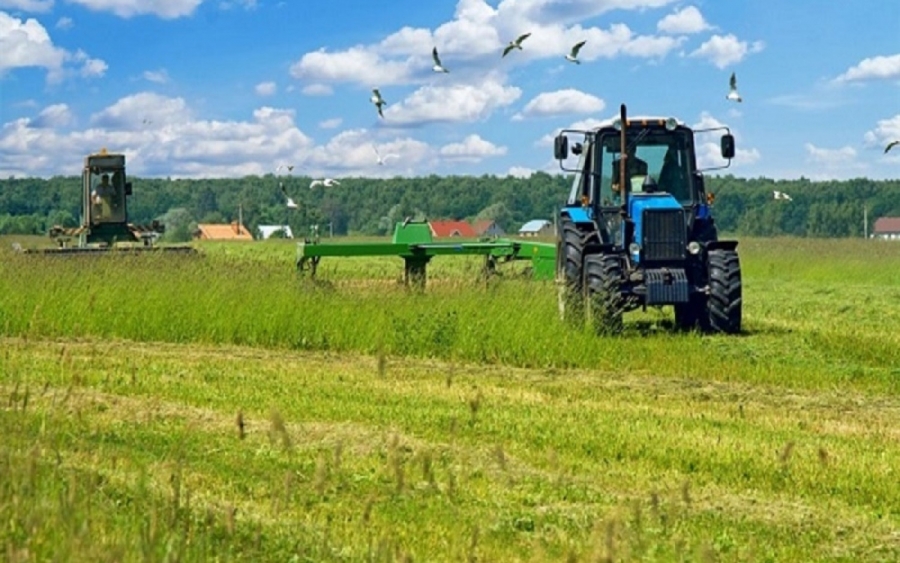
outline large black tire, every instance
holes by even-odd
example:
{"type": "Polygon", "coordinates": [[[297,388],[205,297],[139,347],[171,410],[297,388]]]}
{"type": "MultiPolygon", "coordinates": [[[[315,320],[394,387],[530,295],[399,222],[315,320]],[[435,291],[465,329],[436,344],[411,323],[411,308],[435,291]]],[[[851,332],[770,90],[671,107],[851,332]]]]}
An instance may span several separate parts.
{"type": "Polygon", "coordinates": [[[738,334],[741,330],[742,308],[742,287],[740,263],[737,251],[717,249],[708,252],[709,292],[706,302],[706,314],[703,320],[704,327],[711,332],[716,332],[730,334],[738,334]]]}
{"type": "Polygon", "coordinates": [[[560,228],[557,252],[557,274],[559,281],[559,309],[561,318],[568,322],[583,322],[584,316],[583,289],[582,283],[583,275],[583,256],[584,244],[582,234],[572,222],[566,219],[562,219],[560,228]]]}
{"type": "Polygon", "coordinates": [[[622,264],[619,256],[600,254],[588,256],[584,261],[584,283],[587,308],[587,319],[596,333],[604,335],[617,334],[623,330],[623,313],[625,309],[625,303],[621,294],[622,274],[622,264]]]}

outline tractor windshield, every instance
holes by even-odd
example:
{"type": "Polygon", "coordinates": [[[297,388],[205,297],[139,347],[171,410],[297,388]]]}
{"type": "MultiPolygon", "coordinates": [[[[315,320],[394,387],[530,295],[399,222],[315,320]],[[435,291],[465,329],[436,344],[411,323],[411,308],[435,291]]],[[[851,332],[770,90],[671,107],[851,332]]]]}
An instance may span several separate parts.
{"type": "Polygon", "coordinates": [[[92,169],[89,177],[90,187],[91,215],[93,223],[122,223],[126,221],[125,206],[124,170],[92,169]]]}
{"type": "MultiPolygon", "coordinates": [[[[662,128],[638,129],[628,135],[627,140],[629,156],[627,163],[629,180],[627,190],[633,193],[641,193],[647,176],[651,177],[656,185],[655,191],[669,193],[684,205],[690,205],[695,201],[690,178],[693,164],[690,157],[692,153],[691,137],[689,131],[678,129],[671,131],[662,128]]],[[[600,199],[602,207],[621,206],[621,197],[619,173],[620,134],[616,131],[600,134],[598,145],[603,148],[596,153],[597,160],[595,169],[600,171],[600,199]]]]}

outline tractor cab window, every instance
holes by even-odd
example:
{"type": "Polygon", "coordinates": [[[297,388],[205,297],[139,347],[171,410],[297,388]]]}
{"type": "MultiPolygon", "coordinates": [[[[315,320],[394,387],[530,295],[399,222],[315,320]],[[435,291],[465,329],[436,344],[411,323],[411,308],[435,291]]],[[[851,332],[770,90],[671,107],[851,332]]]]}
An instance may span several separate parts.
{"type": "Polygon", "coordinates": [[[576,172],[567,202],[568,205],[579,205],[582,201],[584,195],[590,199],[591,195],[593,180],[593,176],[590,172],[590,161],[592,150],[591,144],[585,144],[579,156],[576,172]]]}
{"type": "MultiPolygon", "coordinates": [[[[682,132],[659,130],[641,130],[641,132],[629,135],[627,164],[628,168],[629,184],[628,188],[631,193],[642,193],[648,176],[653,179],[647,185],[654,185],[654,191],[669,193],[683,204],[687,205],[693,202],[689,177],[690,165],[688,136],[682,132]]],[[[600,191],[602,206],[613,206],[621,204],[620,161],[620,139],[618,133],[603,135],[602,142],[603,149],[600,163],[601,177],[600,191]]]]}
{"type": "Polygon", "coordinates": [[[94,223],[125,222],[125,206],[124,171],[92,171],[90,178],[91,186],[91,197],[92,219],[94,223]]]}

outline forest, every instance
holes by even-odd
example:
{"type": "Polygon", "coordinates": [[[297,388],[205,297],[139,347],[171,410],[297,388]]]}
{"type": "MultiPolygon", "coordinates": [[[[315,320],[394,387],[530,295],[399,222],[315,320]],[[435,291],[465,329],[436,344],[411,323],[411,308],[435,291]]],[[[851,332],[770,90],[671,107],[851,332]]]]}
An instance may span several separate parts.
{"type": "MultiPolygon", "coordinates": [[[[432,176],[377,179],[357,177],[340,178],[340,186],[309,188],[310,178],[302,176],[252,176],[222,179],[131,178],[134,191],[127,204],[132,223],[147,223],[158,219],[166,225],[166,238],[172,241],[188,240],[198,223],[222,223],[242,219],[245,226],[254,231],[259,224],[290,224],[294,233],[302,233],[311,224],[319,224],[321,233],[375,235],[391,233],[394,223],[405,218],[494,220],[507,232],[514,232],[527,220],[543,218],[550,220],[569,192],[571,178],[539,172],[527,178],[492,176],[432,176]],[[299,205],[295,210],[287,207],[281,184],[285,193],[299,205]]],[[[874,180],[861,178],[839,181],[748,179],[727,175],[706,177],[706,191],[715,195],[714,213],[720,232],[752,236],[859,237],[881,216],[900,216],[900,180],[874,180]],[[773,198],[775,190],[790,195],[790,200],[773,198]]],[[[7,178],[0,192],[0,234],[43,234],[53,225],[77,226],[81,205],[80,177],[56,177],[48,178],[7,178]]]]}

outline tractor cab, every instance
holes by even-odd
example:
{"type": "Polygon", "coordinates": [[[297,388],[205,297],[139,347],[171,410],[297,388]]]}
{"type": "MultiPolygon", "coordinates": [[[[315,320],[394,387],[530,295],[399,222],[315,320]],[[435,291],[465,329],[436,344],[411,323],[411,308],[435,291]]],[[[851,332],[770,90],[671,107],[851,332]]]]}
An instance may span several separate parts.
{"type": "Polygon", "coordinates": [[[88,155],[85,159],[82,177],[83,200],[81,233],[82,245],[97,243],[103,245],[112,245],[118,242],[135,241],[135,236],[128,222],[127,199],[132,193],[132,184],[126,180],[125,155],[109,153],[103,148],[99,153],[88,155]]]}
{"type": "Polygon", "coordinates": [[[719,241],[711,212],[712,197],[706,194],[702,175],[696,159],[695,134],[722,130],[721,155],[728,164],[707,169],[727,168],[734,155],[734,139],[727,127],[694,131],[675,118],[650,117],[627,117],[624,104],[619,117],[588,131],[563,130],[555,139],[554,152],[563,170],[575,173],[571,190],[559,216],[557,277],[565,284],[559,310],[575,310],[578,317],[582,308],[573,302],[603,303],[594,319],[600,325],[619,325],[622,312],[637,307],[675,305],[677,324],[686,328],[697,325],[723,332],[739,332],[740,323],[739,270],[725,272],[728,287],[739,287],[736,306],[730,293],[722,306],[715,277],[723,275],[720,262],[727,262],[730,268],[738,268],[734,241],[719,241]],[[569,136],[573,134],[582,135],[582,141],[574,143],[570,152],[578,157],[576,168],[567,168],[563,162],[570,155],[569,136]],[[721,307],[730,307],[723,319],[721,307]]]}

